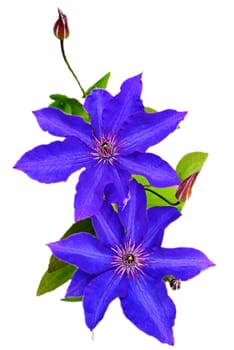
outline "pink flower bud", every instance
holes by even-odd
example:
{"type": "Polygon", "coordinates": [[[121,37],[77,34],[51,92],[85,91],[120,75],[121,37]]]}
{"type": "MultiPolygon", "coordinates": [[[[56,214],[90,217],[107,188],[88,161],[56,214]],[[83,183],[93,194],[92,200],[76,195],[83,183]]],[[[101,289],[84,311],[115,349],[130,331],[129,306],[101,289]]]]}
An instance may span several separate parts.
{"type": "Polygon", "coordinates": [[[69,35],[69,29],[67,21],[67,16],[59,9],[58,8],[59,17],[57,21],[55,22],[53,30],[54,31],[54,35],[59,39],[62,40],[68,37],[69,35]]]}
{"type": "Polygon", "coordinates": [[[182,182],[178,187],[176,193],[176,197],[180,202],[185,201],[190,197],[192,192],[192,188],[199,173],[200,172],[196,172],[188,177],[184,180],[182,182]]]}

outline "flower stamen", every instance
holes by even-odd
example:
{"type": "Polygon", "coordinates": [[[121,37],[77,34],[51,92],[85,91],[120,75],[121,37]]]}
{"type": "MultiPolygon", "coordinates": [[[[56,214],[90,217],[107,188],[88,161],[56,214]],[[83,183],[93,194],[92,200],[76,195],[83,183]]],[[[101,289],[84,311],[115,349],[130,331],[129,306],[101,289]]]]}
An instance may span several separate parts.
{"type": "Polygon", "coordinates": [[[112,264],[115,268],[116,273],[118,273],[121,277],[125,272],[129,278],[131,276],[136,277],[138,272],[139,272],[144,275],[143,269],[142,269],[145,265],[148,258],[147,258],[149,254],[144,251],[142,245],[143,244],[141,244],[137,246],[136,247],[134,242],[133,245],[131,242],[127,243],[122,246],[117,246],[116,248],[112,248],[112,249],[116,254],[113,258],[112,264]]]}
{"type": "Polygon", "coordinates": [[[106,136],[101,136],[100,140],[99,138],[94,137],[93,142],[93,150],[95,151],[90,154],[95,158],[93,159],[97,160],[98,162],[102,162],[105,164],[109,164],[113,165],[114,161],[114,160],[118,159],[115,157],[118,156],[119,152],[120,145],[118,144],[117,139],[116,137],[110,134],[106,136]]]}

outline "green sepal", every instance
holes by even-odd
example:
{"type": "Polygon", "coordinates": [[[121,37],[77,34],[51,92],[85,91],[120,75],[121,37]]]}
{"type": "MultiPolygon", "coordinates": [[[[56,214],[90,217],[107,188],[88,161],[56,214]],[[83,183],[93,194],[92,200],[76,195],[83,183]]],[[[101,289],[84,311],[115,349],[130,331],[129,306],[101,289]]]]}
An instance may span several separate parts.
{"type": "Polygon", "coordinates": [[[145,105],[144,110],[145,112],[149,113],[153,113],[158,112],[156,110],[150,107],[146,107],[145,105]]]}
{"type": "Polygon", "coordinates": [[[48,106],[57,108],[61,110],[65,113],[76,116],[79,116],[89,123],[90,119],[90,118],[88,114],[85,110],[80,102],[74,98],[70,98],[64,95],[58,94],[53,94],[49,96],[51,97],[50,98],[55,101],[53,102],[48,106]]]}
{"type": "Polygon", "coordinates": [[[189,177],[190,176],[195,173],[200,172],[208,156],[208,153],[200,152],[191,152],[182,157],[182,158],[179,162],[176,168],[176,171],[179,177],[182,181],[189,177]]]}
{"type": "Polygon", "coordinates": [[[76,269],[74,266],[68,264],[64,266],[59,268],[58,270],[51,272],[46,271],[42,278],[41,279],[37,292],[37,296],[39,296],[46,293],[54,290],[65,283],[72,278],[73,275],[76,269]]]}
{"type": "MultiPolygon", "coordinates": [[[[54,290],[71,279],[73,275],[76,270],[76,267],[68,264],[58,259],[53,255],[52,255],[49,261],[49,265],[47,270],[42,277],[37,291],[38,296],[54,290]]],[[[88,232],[95,236],[95,232],[90,219],[86,219],[75,223],[68,229],[61,239],[64,239],[73,234],[81,232],[88,232]]]]}
{"type": "Polygon", "coordinates": [[[94,84],[89,88],[88,88],[83,97],[85,97],[89,94],[90,94],[91,91],[96,88],[106,89],[110,76],[111,73],[109,72],[106,74],[94,84]]]}
{"type": "Polygon", "coordinates": [[[82,297],[72,297],[68,298],[64,298],[60,300],[62,301],[69,302],[78,302],[82,301],[82,297]]]}
{"type": "Polygon", "coordinates": [[[176,279],[174,276],[170,275],[166,276],[163,277],[163,281],[168,282],[170,283],[171,281],[176,279]]]}

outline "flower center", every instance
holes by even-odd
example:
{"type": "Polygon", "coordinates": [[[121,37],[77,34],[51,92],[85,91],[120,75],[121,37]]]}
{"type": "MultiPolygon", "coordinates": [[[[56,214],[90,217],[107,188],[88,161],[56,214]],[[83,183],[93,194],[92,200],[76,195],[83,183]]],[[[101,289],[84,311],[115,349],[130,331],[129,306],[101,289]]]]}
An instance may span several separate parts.
{"type": "Polygon", "coordinates": [[[125,262],[126,264],[130,264],[134,263],[135,260],[135,256],[132,254],[127,254],[125,258],[125,262]]]}
{"type": "Polygon", "coordinates": [[[94,157],[95,160],[98,160],[98,162],[103,162],[104,164],[108,163],[112,165],[113,165],[114,160],[116,160],[116,156],[118,155],[119,146],[117,143],[117,139],[115,136],[110,135],[106,136],[103,136],[99,139],[95,137],[93,141],[94,141],[93,150],[95,151],[91,153],[94,157]]]}
{"type": "Polygon", "coordinates": [[[112,248],[113,250],[116,254],[113,258],[112,264],[115,268],[115,270],[121,277],[125,272],[129,278],[130,275],[131,276],[136,277],[138,272],[143,273],[142,267],[143,268],[146,264],[147,258],[149,254],[144,251],[141,244],[137,246],[136,247],[134,242],[133,244],[130,242],[122,246],[117,246],[116,248],[112,248]]]}
{"type": "Polygon", "coordinates": [[[105,157],[107,158],[112,156],[112,145],[105,141],[100,145],[100,150],[104,158],[105,157]]]}

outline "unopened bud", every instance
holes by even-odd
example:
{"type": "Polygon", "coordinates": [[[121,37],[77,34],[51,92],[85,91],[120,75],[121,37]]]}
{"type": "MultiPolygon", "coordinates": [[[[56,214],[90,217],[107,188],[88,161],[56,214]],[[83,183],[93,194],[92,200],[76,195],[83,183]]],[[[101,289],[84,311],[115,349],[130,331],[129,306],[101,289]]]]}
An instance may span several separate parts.
{"type": "Polygon", "coordinates": [[[169,283],[172,290],[179,290],[181,287],[181,280],[177,279],[172,279],[169,283]]]}
{"type": "Polygon", "coordinates": [[[182,182],[178,187],[176,193],[176,197],[180,202],[185,201],[191,196],[192,192],[192,188],[199,173],[200,172],[196,172],[188,177],[184,180],[182,182]]]}
{"type": "Polygon", "coordinates": [[[67,21],[67,16],[59,9],[58,8],[59,17],[57,21],[55,22],[53,30],[54,31],[54,35],[59,39],[62,40],[68,37],[69,35],[69,29],[67,21]]]}

